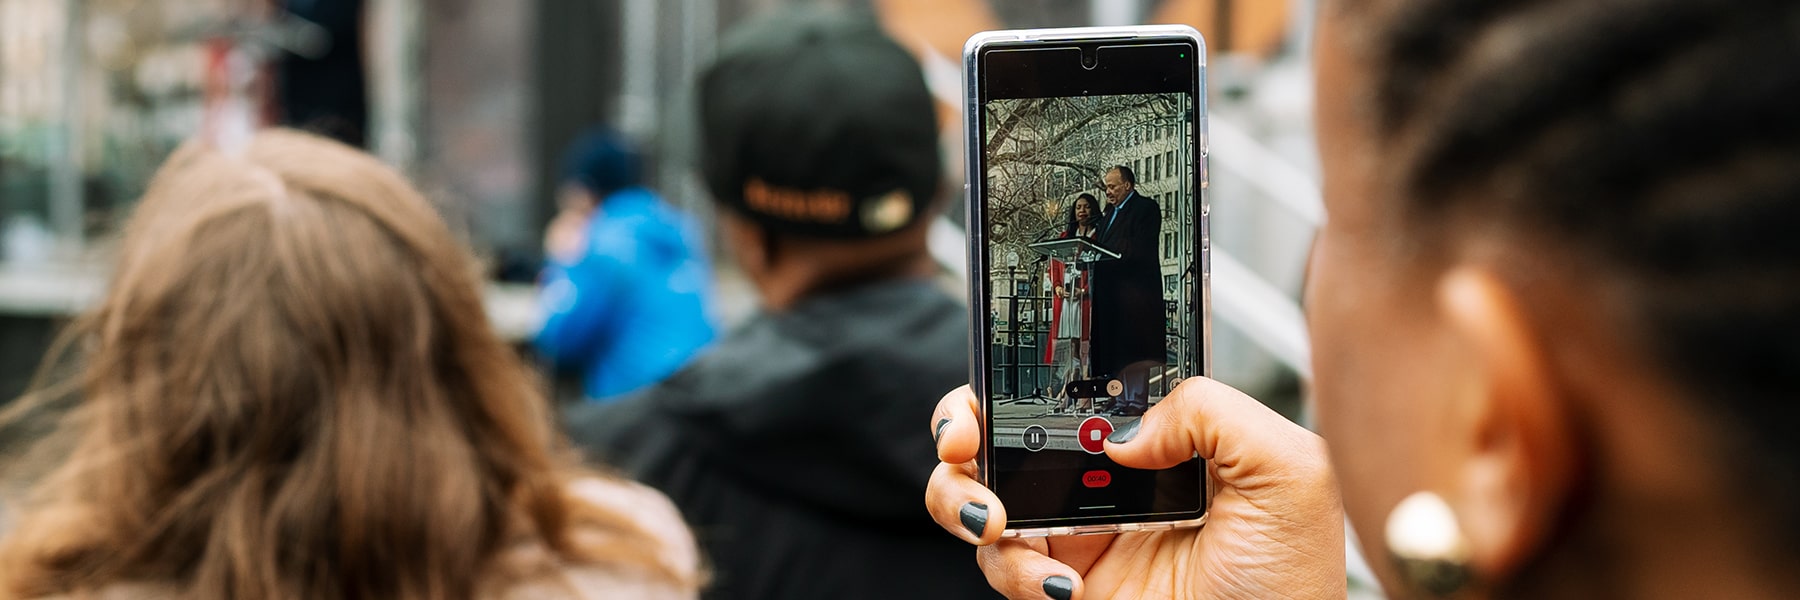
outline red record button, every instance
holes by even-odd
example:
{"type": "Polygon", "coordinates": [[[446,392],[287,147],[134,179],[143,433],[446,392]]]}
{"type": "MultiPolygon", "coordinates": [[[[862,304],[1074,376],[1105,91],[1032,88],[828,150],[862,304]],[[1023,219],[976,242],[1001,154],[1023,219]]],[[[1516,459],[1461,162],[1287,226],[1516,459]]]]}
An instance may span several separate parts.
{"type": "Polygon", "coordinates": [[[1085,473],[1082,478],[1082,482],[1086,488],[1100,488],[1105,487],[1110,484],[1112,477],[1108,471],[1102,470],[1093,470],[1085,473]]]}
{"type": "Polygon", "coordinates": [[[1104,450],[1104,444],[1107,437],[1111,435],[1114,429],[1108,420],[1099,416],[1093,416],[1082,422],[1077,430],[1077,439],[1080,447],[1090,454],[1102,454],[1104,450]]]}

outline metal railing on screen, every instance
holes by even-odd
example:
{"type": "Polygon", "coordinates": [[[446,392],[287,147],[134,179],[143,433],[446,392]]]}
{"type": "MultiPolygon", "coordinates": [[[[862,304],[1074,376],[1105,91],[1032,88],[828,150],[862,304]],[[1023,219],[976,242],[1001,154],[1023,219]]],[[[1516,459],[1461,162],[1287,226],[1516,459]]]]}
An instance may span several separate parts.
{"type": "MultiPolygon", "coordinates": [[[[1069,376],[1064,370],[1068,365],[1050,351],[1056,326],[1052,308],[1058,298],[1031,290],[1017,295],[997,295],[993,297],[992,329],[989,333],[990,381],[995,398],[1007,401],[1034,400],[1049,401],[1055,398],[1069,376]]],[[[1171,354],[1166,357],[1163,373],[1149,378],[1149,394],[1154,397],[1164,396],[1177,380],[1173,376],[1178,359],[1174,354],[1180,337],[1174,318],[1178,304],[1165,300],[1165,340],[1171,354]]]]}

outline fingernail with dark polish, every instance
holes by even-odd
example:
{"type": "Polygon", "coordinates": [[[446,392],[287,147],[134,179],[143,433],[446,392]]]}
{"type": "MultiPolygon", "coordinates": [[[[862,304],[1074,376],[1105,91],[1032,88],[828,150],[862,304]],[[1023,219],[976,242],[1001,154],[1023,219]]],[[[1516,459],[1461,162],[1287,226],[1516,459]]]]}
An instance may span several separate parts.
{"type": "Polygon", "coordinates": [[[934,445],[940,440],[947,425],[951,422],[951,418],[942,418],[936,423],[934,434],[934,445]]]}
{"type": "Polygon", "coordinates": [[[1135,438],[1139,431],[1143,420],[1140,418],[1133,421],[1127,425],[1113,432],[1106,440],[1116,444],[1122,444],[1130,441],[1135,438]]]}
{"type": "Polygon", "coordinates": [[[969,502],[964,505],[960,512],[960,519],[962,523],[975,537],[980,538],[985,530],[989,513],[987,505],[975,502],[969,502]]]}
{"type": "Polygon", "coordinates": [[[1055,600],[1071,600],[1073,592],[1073,583],[1070,578],[1058,575],[1047,577],[1043,582],[1043,588],[1046,595],[1055,600]]]}

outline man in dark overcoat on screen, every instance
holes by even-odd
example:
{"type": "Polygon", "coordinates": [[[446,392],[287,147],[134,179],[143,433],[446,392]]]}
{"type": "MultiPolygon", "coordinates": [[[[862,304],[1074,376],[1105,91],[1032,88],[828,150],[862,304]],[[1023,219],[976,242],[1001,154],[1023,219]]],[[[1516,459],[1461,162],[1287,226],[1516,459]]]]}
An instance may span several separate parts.
{"type": "MultiPolygon", "coordinates": [[[[1136,193],[1133,170],[1123,165],[1109,168],[1102,177],[1108,203],[1101,218],[1097,242],[1121,258],[1097,262],[1093,268],[1091,285],[1093,300],[1092,352],[1094,371],[1104,377],[1119,378],[1128,373],[1127,366],[1148,362],[1152,368],[1129,369],[1135,378],[1153,376],[1166,361],[1165,323],[1160,266],[1161,209],[1154,199],[1136,193]]],[[[1125,381],[1127,392],[1114,403],[1110,413],[1135,417],[1148,407],[1143,392],[1148,382],[1125,381]]]]}

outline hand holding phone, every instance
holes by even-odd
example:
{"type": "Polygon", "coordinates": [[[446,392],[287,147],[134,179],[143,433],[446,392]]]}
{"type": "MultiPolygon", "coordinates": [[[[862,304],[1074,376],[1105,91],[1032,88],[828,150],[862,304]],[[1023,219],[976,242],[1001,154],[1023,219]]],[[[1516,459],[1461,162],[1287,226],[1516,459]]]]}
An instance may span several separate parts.
{"type": "Polygon", "coordinates": [[[1196,454],[1216,466],[1216,491],[1205,528],[1048,538],[1001,538],[1008,525],[1006,505],[978,480],[975,460],[984,437],[978,399],[967,386],[949,393],[931,418],[941,462],[927,486],[927,506],[936,521],[948,531],[981,547],[979,561],[991,584],[1009,598],[1267,597],[1342,598],[1346,592],[1342,509],[1322,440],[1233,388],[1200,376],[1183,381],[1164,401],[1144,415],[1134,437],[1123,443],[1108,441],[1105,453],[1121,464],[1144,469],[1171,468],[1196,454]],[[1069,594],[1053,593],[1056,585],[1069,594]]]}
{"type": "Polygon", "coordinates": [[[1117,464],[1102,451],[1106,435],[1131,427],[1181,379],[1209,374],[1208,288],[1209,244],[1206,201],[1204,43],[1194,29],[1178,26],[987,32],[973,37],[965,49],[968,139],[972,386],[987,435],[977,455],[978,476],[1012,510],[1006,535],[1023,537],[1193,527],[1204,523],[1208,495],[1204,463],[1194,457],[1154,470],[1117,464]]]}
{"type": "Polygon", "coordinates": [[[945,397],[932,420],[941,462],[927,489],[927,506],[940,525],[982,548],[980,561],[994,587],[1014,598],[1245,597],[1340,597],[1344,594],[1343,519],[1320,439],[1235,390],[1208,379],[1209,352],[1204,43],[1190,27],[1161,27],[993,32],[973,37],[965,50],[972,325],[973,384],[945,397]],[[1050,397],[1041,383],[1047,367],[1051,375],[1050,397]]]}

